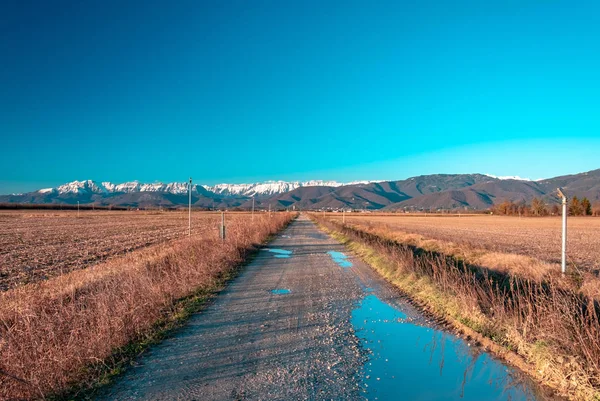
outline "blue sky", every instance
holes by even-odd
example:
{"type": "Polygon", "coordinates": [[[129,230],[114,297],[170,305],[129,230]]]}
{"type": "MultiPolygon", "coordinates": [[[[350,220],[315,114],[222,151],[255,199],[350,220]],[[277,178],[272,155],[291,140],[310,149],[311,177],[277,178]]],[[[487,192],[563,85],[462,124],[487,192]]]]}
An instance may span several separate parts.
{"type": "Polygon", "coordinates": [[[540,178],[600,168],[600,31],[598,2],[538,1],[475,1],[363,1],[146,1],[142,2],[92,1],[7,1],[0,4],[0,193],[19,192],[81,179],[108,181],[183,181],[189,176],[202,183],[321,179],[345,181],[364,179],[399,179],[421,174],[475,172],[540,178]]]}

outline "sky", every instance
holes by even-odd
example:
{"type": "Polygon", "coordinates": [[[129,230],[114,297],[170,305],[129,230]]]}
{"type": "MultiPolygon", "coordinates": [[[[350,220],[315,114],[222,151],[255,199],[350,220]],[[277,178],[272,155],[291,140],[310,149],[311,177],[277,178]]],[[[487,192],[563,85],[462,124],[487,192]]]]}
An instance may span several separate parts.
{"type": "Polygon", "coordinates": [[[431,173],[487,173],[500,176],[511,175],[537,179],[600,168],[600,2],[547,0],[459,1],[150,1],[44,1],[11,0],[0,2],[0,193],[24,192],[76,180],[163,182],[184,181],[189,177],[202,184],[253,182],[269,180],[390,180],[431,173]]]}

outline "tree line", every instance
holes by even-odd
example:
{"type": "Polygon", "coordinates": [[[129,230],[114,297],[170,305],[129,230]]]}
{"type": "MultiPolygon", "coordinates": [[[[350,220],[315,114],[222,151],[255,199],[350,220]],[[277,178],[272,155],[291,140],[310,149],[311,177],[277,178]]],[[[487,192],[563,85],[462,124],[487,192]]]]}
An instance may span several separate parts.
{"type": "MultiPolygon", "coordinates": [[[[550,205],[546,204],[543,199],[538,198],[534,198],[530,204],[523,201],[517,203],[507,200],[491,208],[492,213],[496,214],[505,215],[535,216],[562,215],[562,207],[558,204],[554,203],[550,205]]],[[[600,216],[600,204],[593,205],[586,197],[580,199],[575,195],[569,200],[568,207],[568,215],[575,216],[600,216]]]]}

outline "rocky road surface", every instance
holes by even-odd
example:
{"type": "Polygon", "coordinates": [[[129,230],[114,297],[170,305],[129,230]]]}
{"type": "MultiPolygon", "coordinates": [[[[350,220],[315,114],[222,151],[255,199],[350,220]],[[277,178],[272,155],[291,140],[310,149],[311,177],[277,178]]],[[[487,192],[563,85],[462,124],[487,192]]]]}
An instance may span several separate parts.
{"type": "MultiPolygon", "coordinates": [[[[102,395],[100,399],[121,400],[147,399],[162,400],[288,399],[361,399],[360,379],[357,374],[366,359],[350,322],[351,311],[364,295],[365,288],[387,285],[369,267],[352,258],[352,268],[341,267],[327,252],[345,252],[344,247],[319,230],[306,216],[300,216],[248,265],[241,274],[201,313],[194,316],[183,330],[154,348],[102,395]]],[[[394,298],[393,290],[389,288],[389,298],[394,298]]]]}
{"type": "Polygon", "coordinates": [[[185,327],[141,357],[136,364],[97,398],[107,400],[347,400],[363,399],[476,400],[518,400],[543,399],[518,388],[521,384],[506,367],[452,335],[432,328],[392,287],[361,261],[348,255],[343,245],[323,233],[306,217],[301,215],[245,267],[240,275],[203,311],[193,316],[185,327]],[[511,380],[510,386],[495,383],[504,382],[511,380]]]}

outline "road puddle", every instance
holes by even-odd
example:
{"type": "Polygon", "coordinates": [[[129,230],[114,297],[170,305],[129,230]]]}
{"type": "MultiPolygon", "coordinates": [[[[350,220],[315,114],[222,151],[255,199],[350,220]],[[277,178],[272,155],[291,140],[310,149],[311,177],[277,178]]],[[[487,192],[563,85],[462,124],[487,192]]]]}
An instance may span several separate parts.
{"type": "Polygon", "coordinates": [[[335,251],[328,251],[327,253],[333,260],[336,263],[340,266],[344,268],[348,268],[353,266],[351,262],[347,260],[347,256],[344,253],[335,251]]]}
{"type": "Polygon", "coordinates": [[[275,254],[274,257],[279,258],[288,258],[291,256],[292,252],[292,251],[280,249],[276,249],[268,248],[266,250],[271,253],[275,254]]]}
{"type": "Polygon", "coordinates": [[[291,293],[291,290],[287,289],[275,289],[270,291],[273,292],[271,293],[278,295],[283,295],[291,293]]]}
{"type": "Polygon", "coordinates": [[[362,373],[361,384],[367,398],[371,400],[471,400],[475,401],[494,400],[546,400],[537,387],[520,373],[504,365],[476,347],[471,347],[467,342],[448,333],[431,328],[413,324],[402,311],[382,301],[372,293],[366,295],[352,314],[351,322],[364,348],[368,349],[369,357],[362,373]]]}

